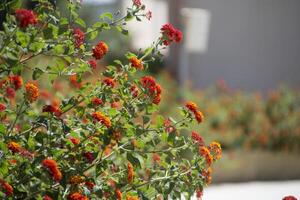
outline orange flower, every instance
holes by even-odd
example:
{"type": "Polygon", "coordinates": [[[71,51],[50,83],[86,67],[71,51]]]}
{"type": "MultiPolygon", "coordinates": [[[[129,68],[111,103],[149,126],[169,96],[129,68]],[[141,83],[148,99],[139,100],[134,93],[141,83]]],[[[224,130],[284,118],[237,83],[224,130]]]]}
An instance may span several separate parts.
{"type": "Polygon", "coordinates": [[[201,123],[204,119],[204,115],[201,113],[203,112],[197,111],[194,113],[196,121],[199,123],[201,123]]]}
{"type": "Polygon", "coordinates": [[[47,168],[50,173],[53,177],[55,181],[60,181],[62,178],[62,174],[58,167],[58,166],[55,160],[49,159],[44,159],[42,163],[45,168],[47,168]]]}
{"type": "Polygon", "coordinates": [[[76,74],[74,74],[70,76],[69,79],[72,86],[76,88],[81,88],[82,84],[81,83],[78,79],[76,74]]]}
{"type": "Polygon", "coordinates": [[[84,182],[84,177],[77,175],[70,177],[69,182],[71,185],[77,185],[84,182]]]}
{"type": "Polygon", "coordinates": [[[11,83],[12,84],[14,85],[14,89],[17,90],[21,88],[23,84],[23,80],[21,76],[17,76],[17,75],[15,76],[10,76],[9,79],[11,83]]]}
{"type": "Polygon", "coordinates": [[[194,102],[188,101],[190,102],[186,102],[185,107],[189,109],[194,115],[197,122],[200,123],[203,121],[204,117],[202,113],[202,111],[201,113],[198,109],[198,107],[194,102]]]}
{"type": "Polygon", "coordinates": [[[115,193],[117,200],[122,200],[122,192],[118,189],[116,189],[115,193]]]}
{"type": "Polygon", "coordinates": [[[202,155],[205,159],[206,163],[210,166],[212,164],[213,158],[211,154],[210,153],[209,149],[207,147],[203,146],[199,146],[199,151],[200,155],[202,155]]]}
{"type": "Polygon", "coordinates": [[[103,58],[103,56],[107,53],[109,49],[106,43],[102,41],[101,41],[93,48],[92,52],[93,50],[93,52],[92,56],[96,59],[98,59],[98,60],[103,58]]]}
{"type": "Polygon", "coordinates": [[[80,193],[76,192],[69,194],[67,198],[69,200],[89,200],[89,198],[85,196],[80,193]]]}
{"type": "Polygon", "coordinates": [[[25,95],[26,99],[31,103],[35,101],[36,101],[39,96],[39,90],[37,86],[35,84],[31,83],[27,83],[25,86],[25,91],[26,89],[25,95]]]}
{"type": "Polygon", "coordinates": [[[95,122],[96,121],[101,122],[103,124],[108,128],[112,127],[111,126],[111,122],[109,118],[107,117],[102,113],[98,111],[99,112],[96,112],[92,113],[92,116],[95,122]]]}
{"type": "Polygon", "coordinates": [[[8,146],[8,149],[12,151],[14,153],[18,153],[22,151],[22,148],[18,143],[14,142],[9,142],[7,146],[8,146]]]}
{"type": "Polygon", "coordinates": [[[143,70],[143,67],[144,69],[141,59],[140,61],[137,57],[133,57],[129,59],[132,66],[135,68],[139,70],[143,70]]]}
{"type": "Polygon", "coordinates": [[[213,152],[214,156],[214,157],[216,160],[220,159],[222,155],[222,151],[220,143],[216,142],[212,142],[209,146],[209,150],[213,152]]]}
{"type": "Polygon", "coordinates": [[[138,200],[140,199],[136,196],[132,196],[128,195],[126,196],[126,200],[138,200]]]}
{"type": "Polygon", "coordinates": [[[194,102],[189,101],[188,102],[187,101],[185,105],[192,113],[193,111],[193,113],[197,111],[198,107],[194,102]]]}
{"type": "Polygon", "coordinates": [[[209,184],[210,184],[212,179],[211,174],[212,174],[212,170],[210,167],[208,168],[201,173],[204,178],[206,183],[209,184]]]}
{"type": "Polygon", "coordinates": [[[3,188],[4,191],[7,196],[11,196],[13,193],[13,187],[8,183],[3,180],[0,179],[0,183],[2,188],[3,188]]]}
{"type": "Polygon", "coordinates": [[[134,178],[134,170],[133,166],[129,161],[127,165],[128,175],[128,179],[127,177],[128,183],[132,183],[134,178]]]}

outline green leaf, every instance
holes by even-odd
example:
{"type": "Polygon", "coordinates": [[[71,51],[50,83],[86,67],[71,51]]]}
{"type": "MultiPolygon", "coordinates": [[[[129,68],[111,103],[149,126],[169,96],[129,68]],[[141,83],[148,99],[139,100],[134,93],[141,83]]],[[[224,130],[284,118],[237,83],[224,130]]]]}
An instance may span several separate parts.
{"type": "Polygon", "coordinates": [[[99,16],[99,19],[103,19],[107,18],[111,20],[113,20],[113,15],[111,14],[113,13],[107,12],[104,13],[99,16]]]}
{"type": "Polygon", "coordinates": [[[6,130],[6,128],[4,124],[0,124],[0,134],[4,134],[6,130]]]}
{"type": "Polygon", "coordinates": [[[21,31],[17,31],[16,33],[16,37],[17,41],[18,42],[20,43],[22,47],[27,47],[28,43],[29,45],[30,39],[29,35],[21,31]]]}
{"type": "Polygon", "coordinates": [[[60,44],[56,45],[53,49],[54,53],[57,54],[63,54],[65,51],[64,46],[60,44]]]}
{"type": "Polygon", "coordinates": [[[86,31],[89,32],[89,39],[91,40],[95,39],[98,35],[98,31],[97,31],[93,29],[90,28],[86,31]]]}
{"type": "Polygon", "coordinates": [[[75,20],[75,24],[76,23],[81,26],[81,27],[86,28],[86,24],[85,21],[80,18],[78,18],[75,20]]]}

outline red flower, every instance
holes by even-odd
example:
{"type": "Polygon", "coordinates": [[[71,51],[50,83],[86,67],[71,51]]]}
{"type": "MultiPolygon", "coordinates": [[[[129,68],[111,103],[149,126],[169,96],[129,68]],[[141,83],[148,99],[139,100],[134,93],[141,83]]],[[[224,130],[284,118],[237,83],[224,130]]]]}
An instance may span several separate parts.
{"type": "Polygon", "coordinates": [[[70,194],[69,194],[67,198],[69,200],[89,200],[89,198],[77,192],[75,192],[70,194]]]}
{"type": "Polygon", "coordinates": [[[88,62],[90,66],[92,69],[96,69],[97,65],[97,61],[92,59],[93,60],[89,60],[88,62]]]}
{"type": "Polygon", "coordinates": [[[14,89],[17,90],[21,88],[23,84],[23,80],[21,76],[17,76],[17,75],[15,76],[10,76],[9,79],[11,83],[12,84],[14,85],[14,89]]]}
{"type": "Polygon", "coordinates": [[[137,57],[133,57],[129,59],[132,66],[137,69],[142,70],[143,70],[143,65],[141,59],[140,61],[137,57]]]}
{"type": "Polygon", "coordinates": [[[283,200],[297,200],[297,198],[293,196],[287,196],[282,199],[283,200]]]}
{"type": "Polygon", "coordinates": [[[141,78],[141,83],[143,87],[149,90],[150,94],[152,97],[152,103],[157,104],[159,104],[161,100],[161,91],[162,93],[161,86],[158,84],[157,84],[154,78],[150,76],[145,76],[141,78]]]}
{"type": "Polygon", "coordinates": [[[96,184],[91,181],[86,181],[85,184],[91,192],[92,190],[93,192],[93,189],[95,185],[96,184]]]}
{"type": "Polygon", "coordinates": [[[47,112],[53,114],[58,117],[60,117],[62,114],[62,112],[60,108],[56,106],[50,105],[45,105],[42,110],[42,112],[47,112]]]}
{"type": "Polygon", "coordinates": [[[45,168],[47,168],[47,169],[51,175],[52,175],[55,181],[60,181],[62,178],[62,174],[58,167],[58,166],[55,160],[49,159],[44,159],[42,163],[45,168]]]}
{"type": "Polygon", "coordinates": [[[161,160],[159,154],[155,153],[152,155],[152,160],[153,164],[158,164],[160,161],[161,160]]]}
{"type": "Polygon", "coordinates": [[[43,197],[43,200],[53,200],[50,196],[46,195],[43,197]]]}
{"type": "Polygon", "coordinates": [[[6,90],[6,94],[9,99],[11,99],[15,98],[15,90],[13,88],[9,87],[7,87],[6,90]]]}
{"type": "Polygon", "coordinates": [[[104,103],[103,102],[100,98],[99,98],[95,97],[91,99],[91,101],[94,106],[98,106],[104,103]]]}
{"type": "Polygon", "coordinates": [[[175,28],[170,24],[165,24],[161,29],[161,31],[163,35],[162,42],[163,40],[164,45],[168,46],[170,43],[174,42],[174,41],[178,43],[182,41],[183,35],[181,31],[175,28]]]}
{"type": "Polygon", "coordinates": [[[138,7],[140,7],[142,5],[141,0],[133,0],[133,4],[138,7]]]}
{"type": "Polygon", "coordinates": [[[97,121],[103,124],[108,128],[112,127],[111,126],[111,122],[109,118],[104,115],[104,114],[98,111],[99,112],[96,112],[92,113],[92,118],[93,116],[94,121],[97,121]]]}
{"type": "Polygon", "coordinates": [[[15,14],[16,18],[19,23],[19,25],[21,28],[25,28],[31,24],[32,25],[37,24],[38,21],[37,18],[36,14],[31,10],[23,9],[17,9],[15,12],[15,14]]]}
{"type": "Polygon", "coordinates": [[[6,106],[4,104],[0,103],[0,112],[4,111],[6,108],[6,106]]]}
{"type": "Polygon", "coordinates": [[[3,180],[0,179],[0,182],[1,186],[3,189],[6,195],[7,196],[11,196],[13,193],[13,187],[8,183],[3,180]]]}
{"type": "Polygon", "coordinates": [[[106,43],[102,41],[100,41],[93,49],[93,54],[92,56],[96,59],[98,60],[103,58],[103,57],[108,51],[108,47],[106,43]]]}
{"type": "Polygon", "coordinates": [[[202,137],[196,132],[193,131],[191,136],[194,142],[197,143],[201,146],[205,145],[204,144],[204,141],[202,137]]]}
{"type": "Polygon", "coordinates": [[[102,81],[108,86],[114,88],[116,85],[116,81],[115,83],[114,79],[110,78],[106,78],[102,81]]]}
{"type": "Polygon", "coordinates": [[[74,40],[75,38],[75,47],[78,48],[83,44],[84,40],[84,33],[80,30],[82,29],[77,28],[73,30],[74,40]]]}
{"type": "Polygon", "coordinates": [[[131,94],[133,97],[137,97],[139,93],[138,87],[136,85],[132,85],[130,89],[131,93],[131,94]]]}
{"type": "Polygon", "coordinates": [[[78,145],[80,142],[80,140],[79,139],[74,137],[70,137],[69,139],[74,145],[78,145]]]}
{"type": "Polygon", "coordinates": [[[197,189],[196,192],[196,196],[198,200],[201,200],[203,195],[203,189],[197,189]]]}
{"type": "Polygon", "coordinates": [[[86,152],[83,154],[85,158],[90,162],[88,163],[92,163],[94,159],[94,157],[92,153],[90,152],[86,152]]]}
{"type": "Polygon", "coordinates": [[[128,175],[127,173],[128,177],[127,175],[127,180],[129,184],[133,182],[134,176],[134,170],[133,165],[129,162],[128,161],[127,167],[127,171],[128,175]]]}

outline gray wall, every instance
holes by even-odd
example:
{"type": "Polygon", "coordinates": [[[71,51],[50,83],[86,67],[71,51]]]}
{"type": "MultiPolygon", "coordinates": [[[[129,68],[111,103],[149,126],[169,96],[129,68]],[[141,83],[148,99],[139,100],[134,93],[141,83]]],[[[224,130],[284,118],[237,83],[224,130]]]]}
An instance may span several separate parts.
{"type": "Polygon", "coordinates": [[[225,79],[231,87],[249,90],[266,90],[274,88],[280,84],[285,83],[291,86],[300,88],[300,0],[186,0],[184,7],[197,7],[211,11],[211,21],[208,48],[206,52],[202,54],[191,54],[188,56],[189,62],[189,77],[197,87],[205,87],[213,83],[220,78],[225,79]]]}

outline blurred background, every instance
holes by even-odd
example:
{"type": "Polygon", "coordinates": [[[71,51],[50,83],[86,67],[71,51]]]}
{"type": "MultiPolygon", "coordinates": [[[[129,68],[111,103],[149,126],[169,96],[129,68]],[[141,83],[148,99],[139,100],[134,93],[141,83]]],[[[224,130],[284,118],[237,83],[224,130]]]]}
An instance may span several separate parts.
{"type": "MultiPolygon", "coordinates": [[[[104,61],[99,62],[96,70],[101,71],[105,65],[115,59],[126,59],[122,55],[128,51],[137,51],[141,48],[147,48],[160,34],[160,29],[162,25],[169,22],[184,32],[184,39],[181,44],[172,46],[163,52],[166,56],[163,61],[155,61],[150,67],[149,71],[164,88],[160,114],[177,116],[176,108],[188,99],[198,104],[206,117],[205,123],[193,128],[198,132],[209,142],[215,140],[221,143],[223,150],[223,157],[213,168],[213,184],[204,191],[204,200],[248,200],[259,199],[270,200],[281,199],[286,195],[293,195],[300,198],[300,67],[300,0],[294,0],[141,0],[148,10],[152,10],[153,18],[149,21],[138,22],[132,21],[128,22],[129,36],[124,36],[115,30],[104,32],[94,41],[103,40],[109,44],[111,50],[104,61]]],[[[100,14],[107,11],[115,13],[119,11],[124,13],[131,0],[82,0],[83,6],[80,16],[90,25],[96,22],[100,14]]],[[[57,83],[53,90],[66,90],[57,83]]],[[[42,63],[35,59],[34,63],[42,63]]],[[[28,7],[33,6],[28,1],[28,7]]]]}

